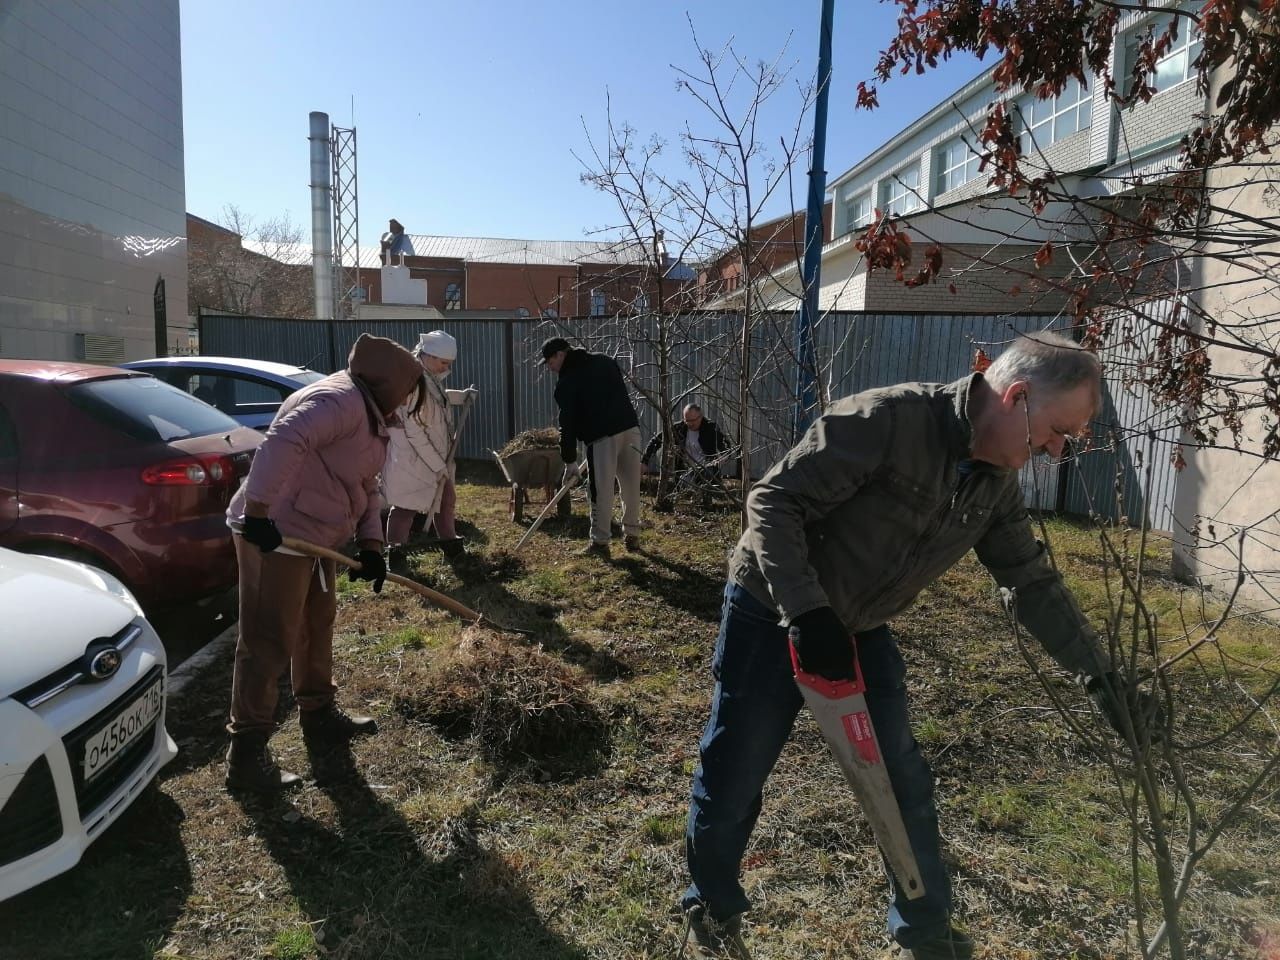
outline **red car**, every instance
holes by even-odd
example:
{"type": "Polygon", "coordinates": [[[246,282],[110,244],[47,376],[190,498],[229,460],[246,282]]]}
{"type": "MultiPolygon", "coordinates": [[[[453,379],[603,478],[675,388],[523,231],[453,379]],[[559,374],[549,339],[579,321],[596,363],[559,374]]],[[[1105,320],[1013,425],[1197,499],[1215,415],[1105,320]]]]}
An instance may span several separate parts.
{"type": "Polygon", "coordinates": [[[146,374],[89,364],[47,361],[0,360],[0,547],[82,560],[111,572],[125,583],[143,605],[154,608],[196,599],[235,585],[235,555],[224,512],[263,437],[194,397],[146,374]]]}

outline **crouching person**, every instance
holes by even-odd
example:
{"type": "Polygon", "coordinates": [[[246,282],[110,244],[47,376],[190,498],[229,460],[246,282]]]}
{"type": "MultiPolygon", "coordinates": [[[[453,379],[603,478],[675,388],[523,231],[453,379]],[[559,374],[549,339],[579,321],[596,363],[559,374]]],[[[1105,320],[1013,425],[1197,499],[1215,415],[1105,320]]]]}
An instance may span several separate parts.
{"type": "Polygon", "coordinates": [[[342,742],[376,730],[373,718],[350,716],[336,705],[332,669],[332,639],[336,610],[334,561],[314,559],[281,546],[284,535],[336,550],[356,537],[361,571],[350,571],[351,578],[369,580],[377,593],[385,577],[378,483],[388,444],[388,418],[409,396],[423,396],[422,367],[412,353],[390,340],[364,334],[355,343],[346,369],[297,391],[283,403],[255,457],[250,472],[228,508],[239,568],[239,631],[233,675],[226,782],[228,788],[270,793],[297,785],[299,777],[276,766],[266,744],[273,730],[279,678],[289,668],[303,734],[311,744],[342,742]]]}

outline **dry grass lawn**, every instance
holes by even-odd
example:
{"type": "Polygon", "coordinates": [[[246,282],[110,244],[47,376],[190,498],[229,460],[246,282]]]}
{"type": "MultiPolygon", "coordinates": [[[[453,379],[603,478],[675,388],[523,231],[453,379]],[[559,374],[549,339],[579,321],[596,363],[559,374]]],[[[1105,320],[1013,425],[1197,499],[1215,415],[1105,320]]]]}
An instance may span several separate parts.
{"type": "MultiPolygon", "coordinates": [[[[533,639],[467,628],[390,584],[380,597],[342,580],[335,657],[343,704],[375,714],[381,733],[355,745],[351,756],[308,757],[293,711],[273,742],[283,764],[308,775],[305,788],[275,803],[235,799],[222,788],[223,723],[229,688],[229,662],[206,674],[170,712],[170,728],[182,749],[159,783],[70,873],[0,907],[0,957],[43,958],[477,958],[675,958],[683,931],[675,902],[685,883],[681,845],[687,793],[711,687],[708,670],[718,618],[725,552],[737,533],[735,515],[649,514],[643,555],[604,562],[572,556],[586,534],[581,501],[567,524],[551,521],[519,555],[511,551],[522,529],[507,521],[505,488],[481,470],[460,486],[459,514],[472,541],[471,555],[451,563],[436,551],[413,554],[408,572],[500,621],[535,630],[533,639]]],[[[987,960],[1133,957],[1126,827],[1104,764],[1065,729],[1015,648],[982,569],[968,561],[935,586],[895,625],[908,661],[919,738],[933,761],[961,922],[975,935],[987,960]]],[[[752,944],[761,958],[886,958],[898,956],[883,933],[884,880],[867,828],[811,723],[804,717],[772,780],[746,867],[752,944]]],[[[1269,960],[1280,956],[1280,808],[1273,779],[1209,859],[1188,908],[1188,928],[1197,959],[1269,960]]],[[[1060,560],[1092,610],[1103,603],[1090,535],[1064,523],[1053,525],[1060,560]]],[[[1222,642],[1275,672],[1280,630],[1242,618],[1222,642]]],[[[1225,794],[1249,772],[1251,757],[1209,754],[1190,773],[1225,794]]],[[[1176,611],[1177,585],[1157,581],[1152,597],[1176,611]]],[[[1167,549],[1155,543],[1148,562],[1157,579],[1168,567],[1167,549]]],[[[1085,703],[1064,681],[1062,692],[1083,711],[1085,703]]]]}

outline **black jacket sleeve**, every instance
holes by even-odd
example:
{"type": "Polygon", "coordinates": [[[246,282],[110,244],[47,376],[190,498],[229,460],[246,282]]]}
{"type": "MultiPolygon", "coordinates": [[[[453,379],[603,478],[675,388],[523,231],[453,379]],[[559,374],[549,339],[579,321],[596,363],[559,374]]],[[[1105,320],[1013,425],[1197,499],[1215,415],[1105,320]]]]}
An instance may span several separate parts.
{"type": "Polygon", "coordinates": [[[647,465],[653,456],[663,444],[663,430],[659,429],[649,441],[642,456],[642,462],[647,465]]]}
{"type": "Polygon", "coordinates": [[[557,384],[554,396],[559,409],[559,444],[561,456],[565,463],[575,463],[577,458],[577,435],[576,428],[577,406],[576,385],[572,378],[561,377],[557,384]]]}

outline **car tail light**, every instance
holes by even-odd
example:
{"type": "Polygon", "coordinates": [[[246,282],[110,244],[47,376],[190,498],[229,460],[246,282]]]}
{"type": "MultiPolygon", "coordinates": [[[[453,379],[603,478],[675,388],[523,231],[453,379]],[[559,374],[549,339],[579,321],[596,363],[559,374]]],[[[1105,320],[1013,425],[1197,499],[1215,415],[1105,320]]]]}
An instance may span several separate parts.
{"type": "Polygon", "coordinates": [[[229,485],[237,479],[236,465],[231,457],[223,455],[207,455],[178,459],[151,465],[143,469],[141,476],[144,483],[149,485],[208,486],[229,485]]]}

